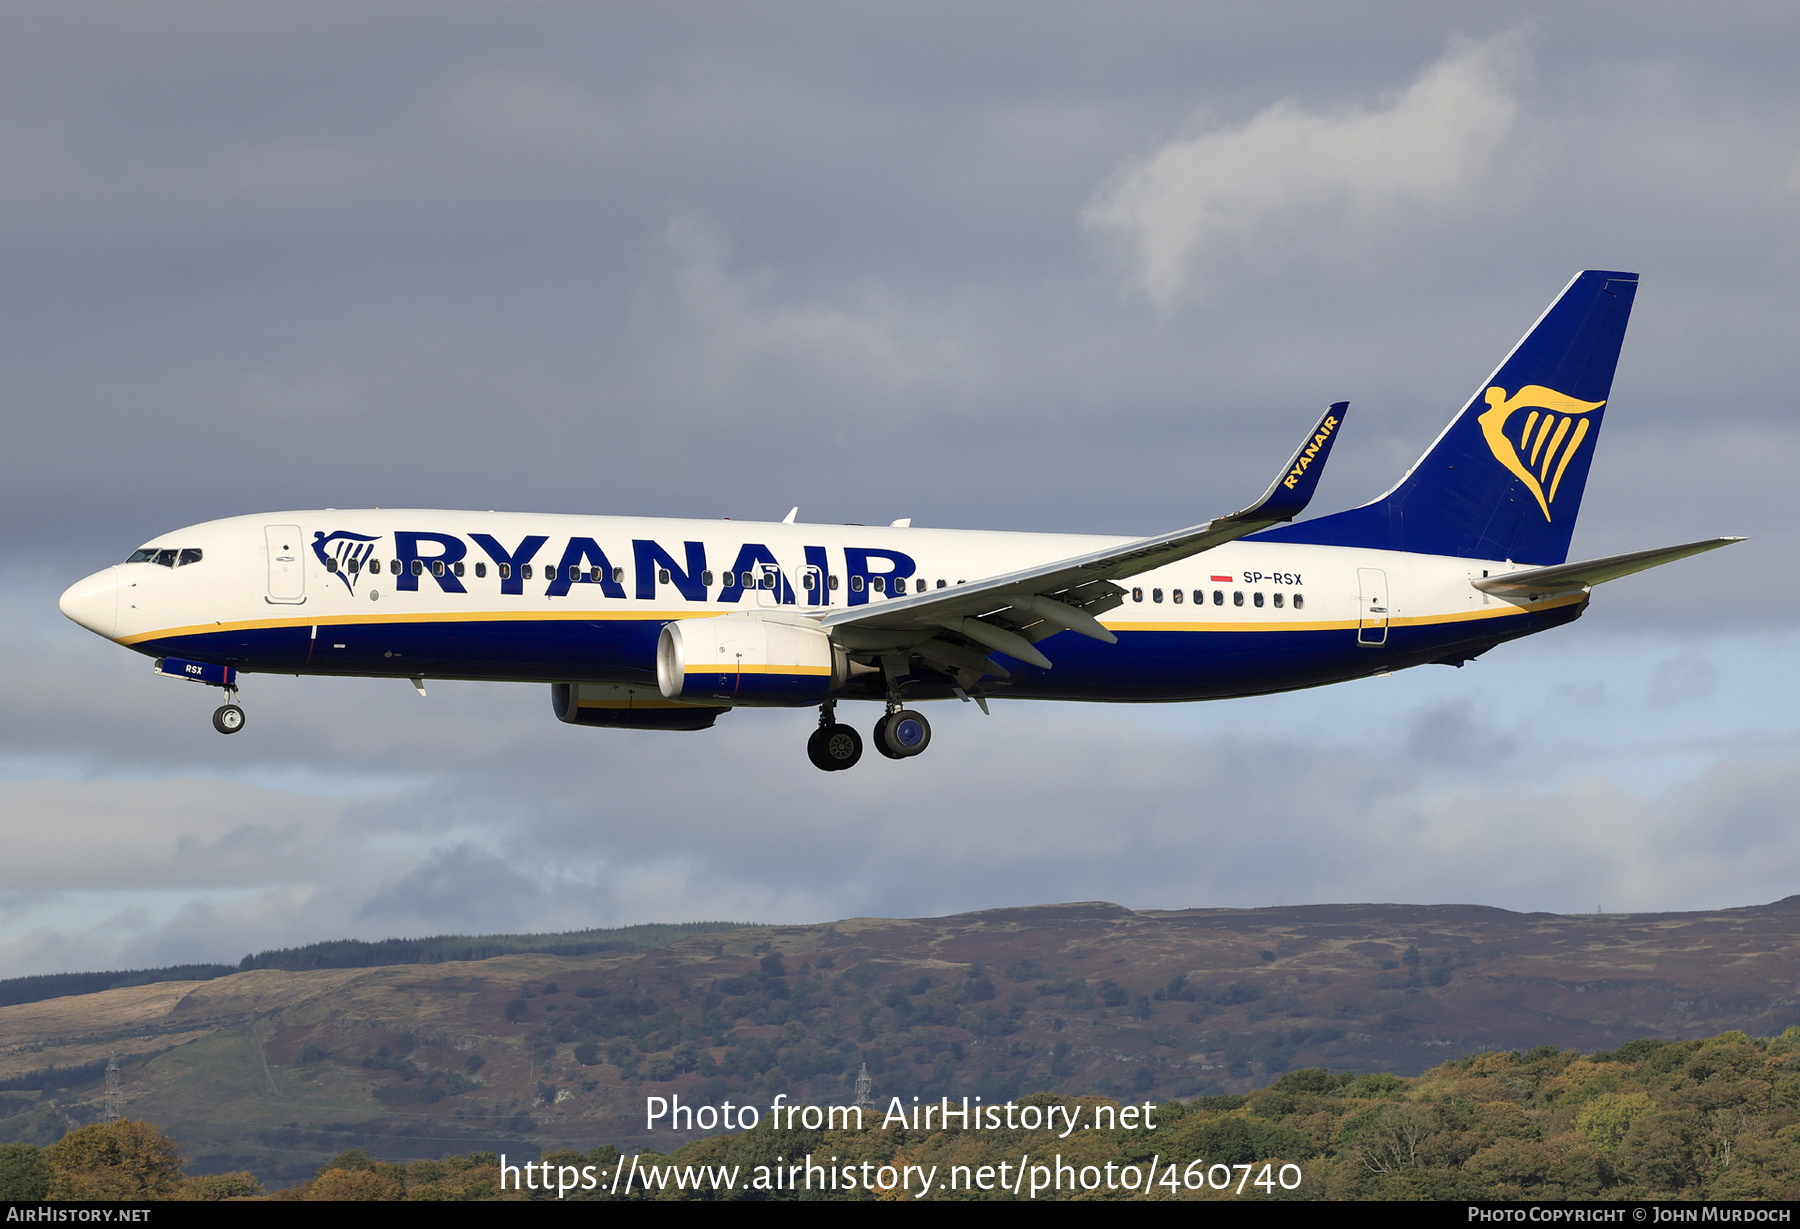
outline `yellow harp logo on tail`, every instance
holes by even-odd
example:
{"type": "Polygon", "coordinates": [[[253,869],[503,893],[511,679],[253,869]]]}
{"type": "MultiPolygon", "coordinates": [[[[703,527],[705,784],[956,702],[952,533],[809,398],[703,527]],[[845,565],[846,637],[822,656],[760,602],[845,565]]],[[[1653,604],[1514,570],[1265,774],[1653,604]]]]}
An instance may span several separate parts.
{"type": "Polygon", "coordinates": [[[1554,501],[1564,473],[1592,425],[1586,415],[1606,402],[1584,402],[1540,385],[1526,385],[1508,399],[1504,388],[1490,386],[1484,397],[1491,408],[1478,418],[1483,434],[1495,458],[1522,481],[1535,496],[1548,522],[1551,518],[1550,505],[1554,501]],[[1508,431],[1508,420],[1516,411],[1530,409],[1520,429],[1508,431]]]}

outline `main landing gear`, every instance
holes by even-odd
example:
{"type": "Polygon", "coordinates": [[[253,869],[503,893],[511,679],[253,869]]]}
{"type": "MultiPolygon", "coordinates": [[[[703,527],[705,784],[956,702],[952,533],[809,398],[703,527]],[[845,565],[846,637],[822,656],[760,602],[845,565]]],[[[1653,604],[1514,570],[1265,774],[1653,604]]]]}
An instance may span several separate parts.
{"type": "Polygon", "coordinates": [[[913,710],[898,709],[885,714],[876,724],[873,735],[878,750],[889,759],[905,759],[922,753],[929,745],[931,734],[929,724],[923,715],[913,710]]]}
{"type": "MultiPolygon", "coordinates": [[[[834,713],[836,700],[822,703],[819,728],[809,737],[807,752],[812,763],[821,770],[836,771],[854,766],[860,759],[863,749],[863,739],[853,727],[836,721],[834,713]]],[[[929,745],[931,734],[929,723],[921,713],[894,705],[875,725],[873,736],[876,749],[889,759],[905,759],[922,753],[929,745]]]]}

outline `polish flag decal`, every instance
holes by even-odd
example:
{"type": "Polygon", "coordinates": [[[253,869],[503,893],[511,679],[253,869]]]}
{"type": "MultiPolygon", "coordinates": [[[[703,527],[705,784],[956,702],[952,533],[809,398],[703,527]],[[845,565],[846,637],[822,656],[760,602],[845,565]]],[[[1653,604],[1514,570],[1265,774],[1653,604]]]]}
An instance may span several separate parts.
{"type": "Polygon", "coordinates": [[[1212,575],[1211,580],[1218,583],[1231,583],[1233,579],[1230,575],[1212,575]]]}

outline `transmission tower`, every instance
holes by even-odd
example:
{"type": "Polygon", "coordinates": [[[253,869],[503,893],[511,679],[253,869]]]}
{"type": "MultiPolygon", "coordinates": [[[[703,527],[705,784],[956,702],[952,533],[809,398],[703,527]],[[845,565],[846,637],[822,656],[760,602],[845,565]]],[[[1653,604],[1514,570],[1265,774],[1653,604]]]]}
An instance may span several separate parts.
{"type": "Polygon", "coordinates": [[[119,1068],[116,1059],[116,1054],[111,1054],[105,1072],[105,1083],[103,1107],[103,1121],[110,1123],[117,1121],[122,1117],[122,1092],[119,1068]]]}
{"type": "Polygon", "coordinates": [[[875,1109],[875,1104],[870,1095],[872,1090],[872,1079],[869,1073],[865,1062],[861,1065],[855,1086],[857,1099],[854,1104],[860,1108],[875,1109]]]}

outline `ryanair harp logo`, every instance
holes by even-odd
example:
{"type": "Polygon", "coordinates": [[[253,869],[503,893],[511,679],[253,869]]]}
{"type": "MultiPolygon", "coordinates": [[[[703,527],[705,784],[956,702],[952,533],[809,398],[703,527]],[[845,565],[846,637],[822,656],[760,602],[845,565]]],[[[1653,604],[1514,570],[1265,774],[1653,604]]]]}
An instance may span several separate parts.
{"type": "Polygon", "coordinates": [[[315,531],[312,548],[319,561],[353,593],[359,569],[373,552],[377,537],[345,531],[335,531],[328,535],[321,531],[315,531]]]}
{"type": "Polygon", "coordinates": [[[1592,421],[1585,416],[1606,402],[1583,402],[1540,385],[1526,385],[1508,399],[1503,388],[1490,386],[1484,397],[1491,408],[1478,418],[1483,434],[1496,459],[1523,482],[1534,495],[1547,520],[1564,473],[1589,430],[1592,421]],[[1509,429],[1509,420],[1517,411],[1529,409],[1520,428],[1509,429]]]}

